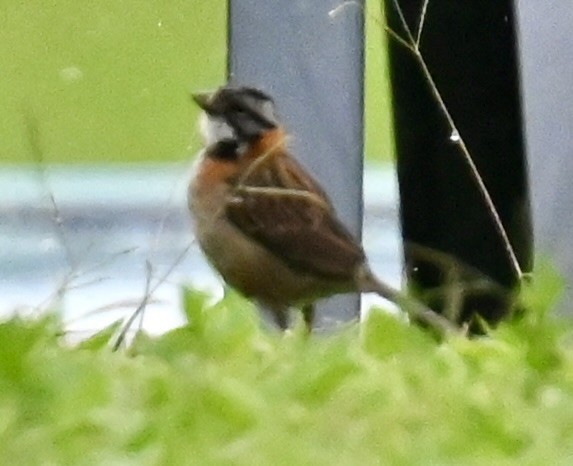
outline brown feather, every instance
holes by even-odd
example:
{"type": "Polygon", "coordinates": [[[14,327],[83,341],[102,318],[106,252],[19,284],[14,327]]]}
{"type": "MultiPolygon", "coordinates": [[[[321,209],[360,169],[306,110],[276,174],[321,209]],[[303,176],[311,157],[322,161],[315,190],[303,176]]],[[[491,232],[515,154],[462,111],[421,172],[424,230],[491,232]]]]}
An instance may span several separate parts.
{"type": "Polygon", "coordinates": [[[244,157],[251,164],[240,171],[246,175],[236,181],[232,197],[227,206],[226,213],[228,219],[246,235],[252,237],[292,268],[302,273],[338,280],[352,280],[357,266],[364,262],[364,252],[341,222],[336,218],[334,210],[320,185],[293,159],[279,146],[268,151],[258,158],[244,157]]]}

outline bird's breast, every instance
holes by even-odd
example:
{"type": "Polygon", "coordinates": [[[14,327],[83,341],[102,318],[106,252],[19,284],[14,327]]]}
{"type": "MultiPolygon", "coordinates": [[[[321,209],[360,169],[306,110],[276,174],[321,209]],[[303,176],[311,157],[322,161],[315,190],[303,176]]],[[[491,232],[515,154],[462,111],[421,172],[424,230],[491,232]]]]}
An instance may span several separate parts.
{"type": "Polygon", "coordinates": [[[296,271],[252,237],[248,236],[230,221],[227,215],[227,204],[232,197],[234,187],[227,181],[237,175],[231,168],[220,162],[207,158],[199,162],[189,187],[188,196],[189,207],[193,217],[196,238],[209,261],[225,280],[230,285],[247,296],[255,298],[268,305],[287,305],[310,301],[322,296],[344,291],[350,291],[353,285],[349,283],[336,283],[296,271]]]}

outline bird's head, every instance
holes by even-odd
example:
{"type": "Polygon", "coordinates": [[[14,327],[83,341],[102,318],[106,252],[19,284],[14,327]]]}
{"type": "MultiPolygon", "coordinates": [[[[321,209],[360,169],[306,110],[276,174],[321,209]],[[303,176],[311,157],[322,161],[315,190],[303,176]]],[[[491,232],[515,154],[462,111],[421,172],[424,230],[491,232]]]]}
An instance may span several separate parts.
{"type": "Polygon", "coordinates": [[[192,98],[203,111],[201,122],[201,130],[208,146],[223,140],[232,140],[238,143],[250,143],[258,139],[266,132],[277,128],[279,124],[275,112],[275,105],[271,97],[256,88],[224,86],[213,92],[209,92],[192,94],[192,98]]]}

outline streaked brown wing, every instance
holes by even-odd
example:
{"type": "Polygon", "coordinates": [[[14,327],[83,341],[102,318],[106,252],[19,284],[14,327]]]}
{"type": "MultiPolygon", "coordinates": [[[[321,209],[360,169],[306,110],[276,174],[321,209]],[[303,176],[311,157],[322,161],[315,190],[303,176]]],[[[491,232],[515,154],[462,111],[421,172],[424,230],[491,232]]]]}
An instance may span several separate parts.
{"type": "Polygon", "coordinates": [[[293,268],[298,271],[341,280],[351,279],[357,265],[364,260],[363,250],[355,241],[347,230],[336,217],[332,207],[318,183],[311,178],[289,157],[273,157],[273,160],[258,167],[236,189],[235,194],[227,207],[227,217],[245,234],[254,238],[293,268]]]}

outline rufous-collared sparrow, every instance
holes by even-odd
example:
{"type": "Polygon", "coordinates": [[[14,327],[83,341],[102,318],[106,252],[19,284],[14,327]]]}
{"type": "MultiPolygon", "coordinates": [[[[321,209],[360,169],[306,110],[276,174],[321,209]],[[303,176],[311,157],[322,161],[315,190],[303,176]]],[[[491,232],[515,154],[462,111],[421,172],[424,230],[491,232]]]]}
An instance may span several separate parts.
{"type": "Polygon", "coordinates": [[[449,322],[415,301],[377,279],[371,271],[362,248],[337,217],[333,205],[319,184],[290,154],[287,147],[287,135],[277,118],[274,101],[266,94],[256,88],[225,86],[212,93],[193,94],[193,98],[203,111],[200,122],[206,146],[199,156],[188,192],[189,207],[193,216],[196,238],[209,261],[229,285],[270,310],[277,324],[284,329],[288,326],[288,309],[300,306],[308,329],[312,326],[314,302],[322,297],[351,292],[374,292],[395,303],[403,304],[413,317],[443,331],[452,330],[449,322]]]}

